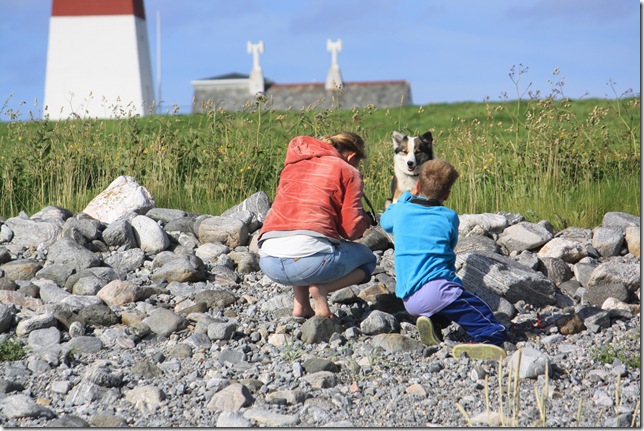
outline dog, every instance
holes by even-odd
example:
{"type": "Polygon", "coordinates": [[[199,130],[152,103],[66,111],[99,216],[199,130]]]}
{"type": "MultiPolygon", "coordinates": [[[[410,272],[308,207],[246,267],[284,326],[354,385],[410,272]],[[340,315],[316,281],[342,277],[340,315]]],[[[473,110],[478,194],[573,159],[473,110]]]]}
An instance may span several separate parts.
{"type": "Polygon", "coordinates": [[[433,149],[433,138],[431,132],[427,132],[420,136],[407,136],[397,131],[393,131],[393,138],[394,160],[394,174],[391,185],[391,198],[387,199],[385,208],[390,204],[396,202],[403,192],[412,190],[418,180],[420,166],[424,163],[434,158],[433,149]]]}

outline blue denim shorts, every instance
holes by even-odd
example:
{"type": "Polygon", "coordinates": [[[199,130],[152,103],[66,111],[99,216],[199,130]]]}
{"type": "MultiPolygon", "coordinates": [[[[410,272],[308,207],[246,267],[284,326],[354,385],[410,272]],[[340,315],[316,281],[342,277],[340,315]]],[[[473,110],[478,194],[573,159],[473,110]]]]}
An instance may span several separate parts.
{"type": "Polygon", "coordinates": [[[368,282],[376,265],[376,257],[368,247],[358,243],[347,241],[341,241],[341,243],[335,246],[333,253],[317,253],[313,255],[296,259],[264,256],[260,257],[259,265],[263,272],[272,280],[281,284],[293,286],[307,286],[315,284],[325,284],[339,279],[359,268],[365,272],[365,278],[361,283],[368,282]]]}

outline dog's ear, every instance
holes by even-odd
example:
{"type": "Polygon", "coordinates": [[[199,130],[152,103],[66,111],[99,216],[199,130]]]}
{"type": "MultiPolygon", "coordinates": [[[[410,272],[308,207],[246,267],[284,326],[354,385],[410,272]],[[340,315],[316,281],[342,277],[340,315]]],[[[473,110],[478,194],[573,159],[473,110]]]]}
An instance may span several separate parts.
{"type": "Polygon", "coordinates": [[[393,140],[394,146],[398,145],[404,140],[405,136],[405,135],[397,131],[394,131],[393,134],[393,140]]]}
{"type": "Polygon", "coordinates": [[[433,137],[431,133],[431,132],[427,131],[429,132],[427,132],[421,136],[421,139],[431,144],[433,141],[433,137]]]}

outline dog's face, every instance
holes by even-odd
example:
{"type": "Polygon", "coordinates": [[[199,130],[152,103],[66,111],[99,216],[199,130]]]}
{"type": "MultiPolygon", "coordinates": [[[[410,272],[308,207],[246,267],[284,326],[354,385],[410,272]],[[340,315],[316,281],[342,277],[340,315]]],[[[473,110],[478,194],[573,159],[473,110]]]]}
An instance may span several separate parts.
{"type": "Polygon", "coordinates": [[[420,165],[429,160],[433,159],[433,150],[432,146],[433,138],[430,131],[420,136],[410,137],[399,132],[395,131],[393,133],[394,159],[394,164],[396,173],[404,174],[417,177],[420,165]]]}

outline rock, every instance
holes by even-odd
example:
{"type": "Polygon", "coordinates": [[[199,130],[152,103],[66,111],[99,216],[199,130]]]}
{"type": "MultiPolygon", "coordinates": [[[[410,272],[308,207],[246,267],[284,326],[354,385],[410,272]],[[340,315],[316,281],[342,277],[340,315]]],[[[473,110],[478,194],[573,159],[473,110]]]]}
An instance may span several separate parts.
{"type": "Polygon", "coordinates": [[[575,263],[587,256],[586,248],[579,242],[561,237],[555,237],[542,246],[538,253],[539,258],[547,257],[554,258],[558,258],[568,263],[575,263]]]}
{"type": "Polygon", "coordinates": [[[132,403],[144,414],[152,414],[158,409],[166,398],[166,394],[158,387],[151,385],[143,385],[135,388],[129,391],[125,392],[125,399],[132,403]]]}
{"type": "Polygon", "coordinates": [[[35,400],[27,395],[21,394],[14,395],[10,395],[0,400],[0,406],[4,415],[10,419],[17,418],[40,417],[51,418],[55,417],[55,413],[49,408],[37,404],[35,400]]]}
{"type": "Polygon", "coordinates": [[[169,310],[162,308],[158,308],[149,314],[150,315],[142,321],[149,327],[152,332],[166,337],[175,332],[186,328],[188,323],[186,319],[169,310]]]}
{"type": "Polygon", "coordinates": [[[604,257],[618,256],[620,254],[624,240],[624,234],[619,229],[600,227],[596,227],[593,232],[592,246],[604,257]]]}
{"type": "Polygon", "coordinates": [[[629,289],[629,292],[633,293],[640,288],[640,266],[639,262],[625,262],[617,259],[613,259],[599,265],[593,270],[587,284],[588,287],[611,284],[622,283],[629,289]]]}
{"type": "MultiPolygon", "coordinates": [[[[512,303],[523,300],[537,306],[542,306],[553,304],[555,300],[555,285],[542,274],[533,272],[526,267],[504,256],[482,252],[480,253],[468,253],[461,255],[457,255],[456,261],[457,269],[457,274],[463,281],[466,290],[471,286],[485,286],[512,303]]],[[[491,308],[494,304],[487,303],[491,308]]]]}
{"type": "Polygon", "coordinates": [[[373,310],[360,324],[360,329],[363,334],[372,335],[383,333],[400,332],[400,326],[397,320],[390,314],[377,310],[373,310]]]}
{"type": "Polygon", "coordinates": [[[372,341],[373,347],[380,347],[389,352],[409,352],[422,350],[424,346],[418,341],[400,334],[393,333],[391,334],[379,334],[373,337],[372,341]]]}
{"type": "Polygon", "coordinates": [[[138,247],[148,254],[153,255],[157,254],[167,249],[170,244],[169,238],[165,231],[152,219],[146,216],[138,215],[131,220],[132,228],[138,247]]]}
{"type": "Polygon", "coordinates": [[[619,212],[607,212],[603,218],[602,226],[606,228],[615,228],[619,229],[623,232],[629,226],[640,227],[640,217],[635,216],[627,213],[619,212]]]}
{"type": "Polygon", "coordinates": [[[302,377],[302,381],[303,380],[309,383],[311,387],[320,389],[325,388],[329,388],[334,387],[337,383],[337,378],[334,372],[326,371],[319,371],[314,373],[308,374],[302,377]]]}
{"type": "Polygon", "coordinates": [[[38,221],[20,217],[14,217],[6,220],[5,225],[11,232],[11,244],[23,248],[36,248],[40,244],[50,245],[58,239],[62,232],[62,223],[58,224],[45,221],[38,221]]]}
{"type": "Polygon", "coordinates": [[[201,259],[205,262],[215,262],[220,255],[229,253],[231,251],[230,247],[220,243],[213,243],[209,242],[199,246],[195,251],[195,255],[201,259]]]}
{"type": "Polygon", "coordinates": [[[544,256],[540,258],[541,265],[539,265],[539,270],[551,281],[557,286],[561,285],[562,283],[571,279],[573,275],[571,270],[562,258],[548,257],[544,256]]]}
{"type": "Polygon", "coordinates": [[[268,410],[253,408],[247,410],[243,413],[243,417],[249,420],[253,421],[262,426],[279,428],[284,427],[291,427],[297,425],[299,421],[299,417],[297,414],[291,415],[280,414],[268,410]]]}
{"type": "Polygon", "coordinates": [[[535,349],[529,347],[525,347],[518,350],[511,355],[508,366],[512,368],[513,372],[518,371],[520,378],[524,379],[528,378],[535,379],[540,375],[551,374],[551,367],[549,357],[543,353],[535,349]]]}
{"type": "Polygon", "coordinates": [[[174,220],[182,218],[187,216],[187,214],[184,210],[165,208],[160,208],[156,207],[152,208],[145,213],[145,216],[150,218],[156,221],[161,221],[164,223],[168,223],[174,220]]]}
{"type": "Polygon", "coordinates": [[[97,296],[109,306],[120,305],[135,302],[142,297],[142,290],[136,285],[130,281],[113,280],[98,291],[97,296]]]}
{"type": "Polygon", "coordinates": [[[625,241],[627,246],[628,252],[632,254],[639,259],[640,257],[640,250],[641,232],[639,226],[627,226],[625,230],[625,241]]]}
{"type": "Polygon", "coordinates": [[[459,215],[459,236],[491,236],[491,234],[500,234],[508,225],[508,221],[506,217],[500,214],[482,213],[484,214],[465,214],[459,215]]]}
{"type": "Polygon", "coordinates": [[[332,334],[338,332],[342,332],[343,328],[340,324],[334,321],[338,319],[331,319],[327,317],[313,316],[306,321],[301,327],[301,340],[305,343],[313,344],[323,342],[328,342],[332,334]]]}
{"type": "Polygon", "coordinates": [[[204,280],[205,276],[205,268],[202,260],[196,256],[177,256],[163,264],[163,266],[153,274],[151,278],[156,282],[164,280],[170,282],[176,281],[177,282],[191,282],[204,280]]]}
{"type": "Polygon", "coordinates": [[[20,337],[24,337],[29,335],[32,331],[40,329],[48,328],[56,326],[56,319],[52,313],[45,313],[43,314],[37,315],[27,319],[20,321],[16,327],[16,335],[20,337]]]}
{"type": "Polygon", "coordinates": [[[22,260],[17,260],[6,263],[0,266],[0,270],[4,272],[6,277],[14,281],[23,280],[31,280],[42,267],[41,263],[33,259],[20,259],[22,260]]]}
{"type": "Polygon", "coordinates": [[[248,388],[238,383],[234,383],[214,394],[207,406],[208,409],[212,411],[239,411],[242,407],[246,407],[253,404],[254,400],[248,388]]]}
{"type": "Polygon", "coordinates": [[[117,247],[123,246],[126,249],[134,248],[137,247],[137,242],[131,223],[126,219],[119,219],[121,220],[116,220],[109,224],[102,233],[102,239],[108,246],[117,247]]]}
{"type": "Polygon", "coordinates": [[[234,248],[241,245],[246,245],[248,240],[248,227],[240,220],[231,217],[209,216],[199,224],[197,235],[201,243],[212,242],[217,243],[221,243],[229,247],[234,248]]]}
{"type": "Polygon", "coordinates": [[[252,215],[248,228],[249,232],[253,232],[259,228],[265,219],[270,209],[270,200],[268,196],[265,192],[260,191],[252,195],[241,203],[225,211],[220,215],[223,217],[234,217],[236,213],[246,211],[252,215]]]}
{"type": "Polygon", "coordinates": [[[497,244],[493,239],[486,236],[478,235],[463,236],[459,234],[458,242],[455,251],[458,254],[462,254],[470,252],[476,252],[481,251],[495,253],[499,253],[499,248],[497,244]]]}
{"type": "Polygon", "coordinates": [[[82,212],[104,223],[111,223],[131,212],[135,212],[139,214],[144,214],[155,206],[155,201],[153,196],[146,188],[139,185],[133,177],[129,176],[120,176],[113,181],[107,188],[93,199],[82,212]]]}
{"type": "Polygon", "coordinates": [[[77,272],[87,268],[100,266],[102,262],[98,256],[69,237],[64,237],[57,241],[49,247],[49,250],[47,260],[50,263],[68,265],[74,267],[77,272]]]}
{"type": "Polygon", "coordinates": [[[548,242],[553,238],[553,234],[544,227],[538,224],[527,222],[521,222],[505,229],[499,236],[497,242],[508,251],[508,255],[511,252],[520,252],[526,250],[532,250],[537,248],[548,242]]]}
{"type": "Polygon", "coordinates": [[[630,295],[628,288],[622,283],[616,283],[614,284],[605,284],[592,286],[588,287],[587,297],[588,301],[591,305],[600,306],[610,297],[622,302],[628,302],[630,295]]]}

